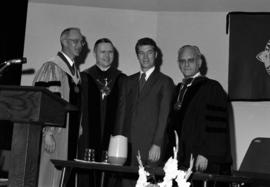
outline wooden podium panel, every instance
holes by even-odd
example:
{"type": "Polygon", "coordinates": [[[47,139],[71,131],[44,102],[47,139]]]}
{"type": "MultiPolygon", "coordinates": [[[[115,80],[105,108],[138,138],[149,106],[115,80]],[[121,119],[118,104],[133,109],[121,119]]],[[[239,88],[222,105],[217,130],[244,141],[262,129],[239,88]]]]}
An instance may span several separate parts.
{"type": "Polygon", "coordinates": [[[12,86],[0,86],[0,120],[9,120],[14,122],[25,123],[31,123],[33,124],[38,123],[42,125],[51,126],[63,126],[65,119],[66,111],[74,110],[76,109],[58,96],[52,93],[46,89],[41,87],[34,87],[26,86],[22,87],[12,86]]]}
{"type": "Polygon", "coordinates": [[[51,126],[64,127],[65,123],[66,113],[70,111],[77,109],[64,100],[44,88],[27,86],[0,86],[0,120],[9,120],[14,122],[11,153],[11,161],[9,171],[9,187],[19,187],[23,186],[36,187],[37,183],[39,167],[40,147],[41,133],[43,126],[51,126]]]}

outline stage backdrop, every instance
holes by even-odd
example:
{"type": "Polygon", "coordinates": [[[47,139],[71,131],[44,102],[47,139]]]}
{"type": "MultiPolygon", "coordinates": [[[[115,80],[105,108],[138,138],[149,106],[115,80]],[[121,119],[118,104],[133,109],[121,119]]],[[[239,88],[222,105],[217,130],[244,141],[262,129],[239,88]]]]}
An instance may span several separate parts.
{"type": "Polygon", "coordinates": [[[234,12],[230,12],[227,16],[227,21],[229,36],[229,81],[228,85],[229,87],[228,92],[231,100],[240,101],[259,101],[270,100],[270,75],[267,74],[265,67],[263,63],[256,59],[256,55],[260,52],[264,50],[267,43],[270,38],[270,13],[262,13],[234,12]]]}
{"type": "MultiPolygon", "coordinates": [[[[22,70],[22,65],[18,64],[13,64],[9,66],[5,69],[1,69],[5,61],[12,59],[21,58],[23,57],[26,22],[28,4],[28,0],[20,0],[15,2],[13,1],[7,1],[1,4],[0,12],[1,24],[1,31],[0,54],[0,70],[1,70],[0,77],[0,85],[20,85],[22,70]]],[[[12,127],[12,123],[8,121],[4,121],[0,120],[0,149],[10,149],[11,147],[12,127]]],[[[1,173],[1,162],[0,165],[0,176],[4,176],[1,173]]]]}

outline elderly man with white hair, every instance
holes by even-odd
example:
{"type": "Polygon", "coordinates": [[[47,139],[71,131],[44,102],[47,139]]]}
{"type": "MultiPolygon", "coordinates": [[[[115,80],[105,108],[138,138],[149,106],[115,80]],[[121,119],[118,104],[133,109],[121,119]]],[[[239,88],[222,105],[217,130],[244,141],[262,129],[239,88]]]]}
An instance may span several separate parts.
{"type": "MultiPolygon", "coordinates": [[[[178,160],[179,166],[188,168],[190,160],[191,154],[194,156],[194,171],[218,174],[230,174],[230,169],[232,161],[231,157],[228,112],[228,99],[227,95],[220,84],[215,80],[210,79],[204,76],[199,72],[202,64],[202,56],[198,47],[191,45],[185,45],[178,50],[178,65],[184,77],[183,81],[177,85],[176,89],[170,121],[170,130],[176,130],[180,137],[179,144],[178,160]]],[[[192,185],[196,187],[203,185],[200,182],[192,185]]],[[[222,183],[215,186],[222,186],[222,183]]],[[[173,132],[169,130],[171,135],[173,132]]]]}

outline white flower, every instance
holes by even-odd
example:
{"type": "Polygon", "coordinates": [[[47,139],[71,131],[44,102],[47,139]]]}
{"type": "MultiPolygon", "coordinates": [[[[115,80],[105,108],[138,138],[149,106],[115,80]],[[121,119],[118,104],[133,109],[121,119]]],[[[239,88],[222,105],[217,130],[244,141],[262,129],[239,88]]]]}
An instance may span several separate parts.
{"type": "Polygon", "coordinates": [[[149,173],[145,171],[144,167],[141,167],[140,165],[139,170],[139,177],[136,184],[136,187],[144,187],[148,185],[149,184],[151,183],[147,182],[147,176],[149,176],[149,173]]]}
{"type": "Polygon", "coordinates": [[[179,170],[178,169],[178,162],[177,158],[178,148],[178,136],[175,130],[176,142],[176,147],[173,148],[173,152],[174,152],[173,156],[169,158],[165,164],[163,169],[165,173],[165,175],[162,182],[161,182],[157,184],[150,184],[147,180],[147,176],[149,176],[149,173],[145,170],[141,160],[140,152],[138,151],[137,159],[139,164],[139,177],[136,184],[136,187],[172,187],[174,179],[177,183],[179,187],[189,187],[191,183],[187,182],[187,181],[191,175],[194,161],[193,157],[191,154],[190,162],[190,166],[188,170],[187,171],[179,170]]]}
{"type": "Polygon", "coordinates": [[[139,169],[138,174],[139,172],[139,177],[138,179],[135,187],[145,187],[149,184],[151,183],[147,182],[147,176],[151,175],[146,171],[145,170],[144,166],[143,165],[141,160],[140,151],[138,151],[137,160],[139,164],[139,169]]]}

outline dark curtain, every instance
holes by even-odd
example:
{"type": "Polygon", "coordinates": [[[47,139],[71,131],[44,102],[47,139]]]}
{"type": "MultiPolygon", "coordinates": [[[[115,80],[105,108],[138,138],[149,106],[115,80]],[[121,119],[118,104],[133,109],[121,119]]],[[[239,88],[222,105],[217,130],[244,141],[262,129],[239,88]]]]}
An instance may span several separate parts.
{"type": "Polygon", "coordinates": [[[227,21],[229,36],[229,88],[228,92],[231,100],[254,101],[259,101],[270,100],[270,75],[267,74],[265,69],[264,64],[256,59],[256,55],[260,52],[264,50],[266,44],[270,38],[270,13],[256,12],[258,13],[238,12],[232,12],[227,15],[227,21]]]}
{"type": "MultiPolygon", "coordinates": [[[[23,58],[24,43],[25,35],[26,19],[28,3],[28,0],[20,0],[18,1],[7,1],[1,4],[0,16],[1,22],[0,21],[1,27],[1,31],[0,54],[0,68],[4,61],[17,58],[23,58]]],[[[22,65],[12,64],[2,72],[2,76],[0,76],[0,85],[20,85],[22,68],[22,65]]],[[[12,128],[12,123],[8,121],[4,121],[0,120],[0,149],[5,149],[9,150],[11,148],[12,128]]]]}

